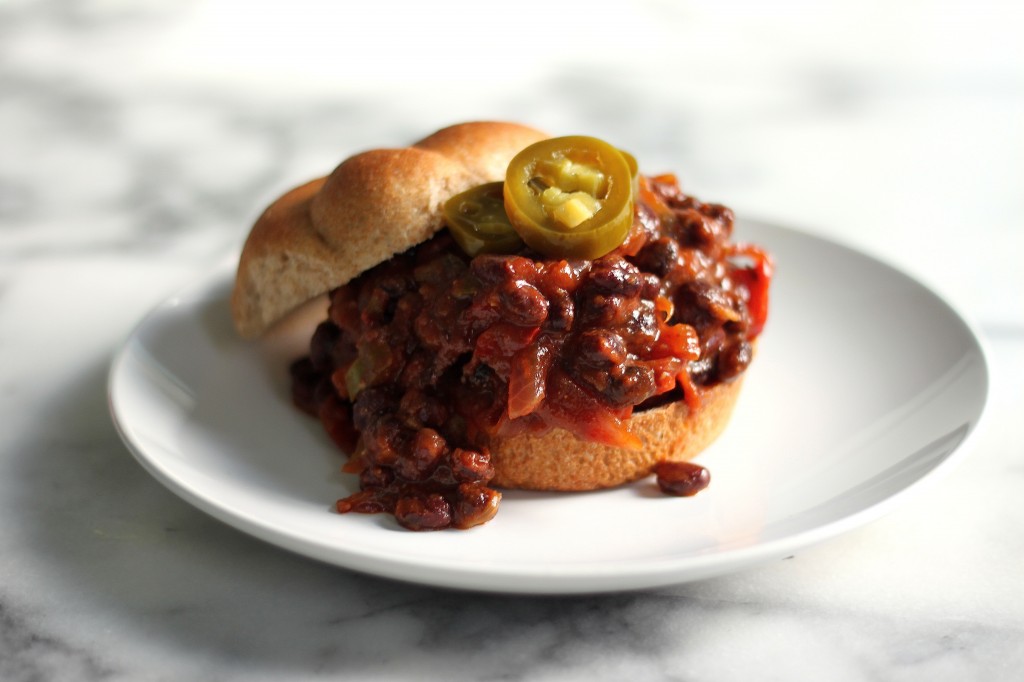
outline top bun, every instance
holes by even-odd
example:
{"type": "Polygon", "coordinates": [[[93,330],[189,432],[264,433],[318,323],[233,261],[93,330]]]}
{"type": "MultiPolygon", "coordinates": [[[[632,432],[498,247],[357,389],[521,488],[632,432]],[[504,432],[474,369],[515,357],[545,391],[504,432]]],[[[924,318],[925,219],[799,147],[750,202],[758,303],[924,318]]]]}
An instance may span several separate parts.
{"type": "Polygon", "coordinates": [[[447,127],[406,148],[369,150],[346,159],[326,178],[317,179],[288,192],[267,208],[252,228],[241,255],[231,303],[236,330],[245,338],[257,337],[288,312],[312,298],[344,284],[370,268],[430,238],[444,226],[443,205],[449,198],[481,183],[502,180],[513,155],[547,135],[522,125],[496,122],[472,122],[447,127]]]}

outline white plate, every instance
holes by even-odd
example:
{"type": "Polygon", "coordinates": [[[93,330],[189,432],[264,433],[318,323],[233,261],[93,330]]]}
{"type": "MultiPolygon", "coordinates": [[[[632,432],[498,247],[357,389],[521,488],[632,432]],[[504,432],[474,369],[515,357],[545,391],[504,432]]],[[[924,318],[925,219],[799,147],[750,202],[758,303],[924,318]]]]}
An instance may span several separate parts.
{"type": "Polygon", "coordinates": [[[746,221],[736,234],[770,248],[777,261],[771,316],[735,414],[724,436],[699,458],[712,471],[712,486],[692,499],[663,497],[649,480],[615,490],[578,494],[506,493],[495,521],[467,532],[407,533],[388,516],[338,515],[331,510],[335,500],[354,490],[354,479],[338,472],[342,459],[315,421],[290,407],[286,364],[304,349],[313,321],[308,312],[260,342],[244,343],[231,330],[227,303],[233,274],[228,267],[156,309],[134,332],[112,365],[109,398],[114,421],[133,454],[162,483],[194,505],[238,529],[295,552],[362,572],[433,585],[504,592],[575,593],[644,588],[704,578],[788,554],[878,517],[914,485],[949,466],[974,431],[985,405],[988,383],[985,355],[972,329],[941,299],[908,276],[855,251],[803,233],[746,221]]]}

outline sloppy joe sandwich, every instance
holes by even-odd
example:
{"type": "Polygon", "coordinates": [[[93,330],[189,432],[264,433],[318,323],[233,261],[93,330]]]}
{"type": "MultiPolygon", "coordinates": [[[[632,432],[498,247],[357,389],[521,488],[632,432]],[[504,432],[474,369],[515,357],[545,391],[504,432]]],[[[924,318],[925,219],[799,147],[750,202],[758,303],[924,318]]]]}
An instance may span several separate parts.
{"type": "Polygon", "coordinates": [[[733,215],[729,209],[684,195],[673,175],[642,176],[632,155],[595,137],[555,137],[510,123],[480,122],[451,126],[405,148],[371,150],[346,159],[328,176],[295,188],[273,203],[256,222],[242,252],[231,306],[240,335],[255,338],[298,305],[328,291],[330,301],[325,320],[313,331],[308,355],[292,364],[293,400],[298,407],[320,419],[332,440],[349,455],[344,470],[358,476],[359,491],[336,502],[338,512],[389,513],[408,529],[469,528],[489,521],[497,511],[503,488],[576,492],[618,486],[653,474],[666,494],[691,495],[708,485],[708,471],[690,461],[719,435],[728,420],[767,315],[772,262],[760,247],[732,241],[733,215]]]}

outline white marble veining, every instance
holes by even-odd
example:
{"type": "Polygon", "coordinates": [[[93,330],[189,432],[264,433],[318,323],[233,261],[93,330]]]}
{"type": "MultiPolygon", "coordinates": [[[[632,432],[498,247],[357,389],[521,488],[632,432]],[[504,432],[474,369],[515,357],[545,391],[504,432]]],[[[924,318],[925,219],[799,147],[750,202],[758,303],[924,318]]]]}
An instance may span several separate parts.
{"type": "Polygon", "coordinates": [[[576,3],[556,16],[547,4],[524,2],[519,12],[460,11],[454,3],[373,2],[374,8],[327,11],[325,3],[8,1],[0,4],[0,631],[0,680],[308,680],[312,679],[659,680],[1018,680],[1024,678],[1024,271],[1024,52],[1024,13],[1009,1],[917,3],[576,3]],[[977,322],[988,341],[993,382],[988,418],[966,462],[879,521],[791,558],[724,577],[653,592],[574,598],[522,598],[446,592],[358,575],[288,554],[215,522],[165,490],[133,461],[106,415],[105,382],[112,353],[145,311],[235,249],[252,219],[269,199],[361,148],[401,143],[452,121],[484,117],[516,119],[556,131],[600,134],[632,150],[649,170],[676,170],[692,192],[753,215],[806,228],[868,250],[926,280],[977,322]]]}

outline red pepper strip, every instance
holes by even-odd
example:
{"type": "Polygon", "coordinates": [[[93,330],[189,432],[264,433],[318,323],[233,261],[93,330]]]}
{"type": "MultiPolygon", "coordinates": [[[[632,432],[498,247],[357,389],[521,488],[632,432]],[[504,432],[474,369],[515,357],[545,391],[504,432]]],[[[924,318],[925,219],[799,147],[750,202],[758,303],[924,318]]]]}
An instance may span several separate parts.
{"type": "Polygon", "coordinates": [[[701,408],[702,401],[699,389],[693,382],[689,373],[684,370],[677,375],[677,381],[683,393],[684,401],[691,412],[695,412],[701,408]]]}
{"type": "Polygon", "coordinates": [[[751,267],[743,267],[732,273],[733,278],[748,289],[750,296],[748,303],[748,309],[751,317],[750,338],[755,338],[762,332],[768,316],[770,283],[774,272],[774,264],[770,255],[758,246],[743,243],[734,245],[731,255],[752,260],[751,267]]]}

